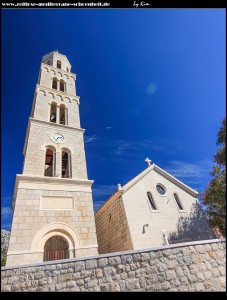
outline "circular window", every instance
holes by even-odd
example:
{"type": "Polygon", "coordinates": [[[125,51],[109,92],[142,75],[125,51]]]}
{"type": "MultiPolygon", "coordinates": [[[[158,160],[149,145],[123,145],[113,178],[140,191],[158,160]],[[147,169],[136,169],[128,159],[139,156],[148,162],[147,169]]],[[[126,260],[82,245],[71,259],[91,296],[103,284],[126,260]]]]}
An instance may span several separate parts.
{"type": "Polygon", "coordinates": [[[165,195],[166,191],[164,187],[160,185],[157,185],[156,188],[158,192],[162,195],[165,195]]]}

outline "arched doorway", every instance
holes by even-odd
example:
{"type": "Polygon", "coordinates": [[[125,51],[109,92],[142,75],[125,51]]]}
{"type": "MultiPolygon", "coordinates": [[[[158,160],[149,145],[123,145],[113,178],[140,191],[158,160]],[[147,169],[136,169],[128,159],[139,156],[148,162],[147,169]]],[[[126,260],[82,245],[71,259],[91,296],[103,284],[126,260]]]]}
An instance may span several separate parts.
{"type": "Polygon", "coordinates": [[[44,248],[44,254],[43,261],[49,261],[56,260],[65,259],[69,258],[69,247],[68,243],[64,237],[56,235],[54,236],[53,236],[46,241],[44,248]]]}

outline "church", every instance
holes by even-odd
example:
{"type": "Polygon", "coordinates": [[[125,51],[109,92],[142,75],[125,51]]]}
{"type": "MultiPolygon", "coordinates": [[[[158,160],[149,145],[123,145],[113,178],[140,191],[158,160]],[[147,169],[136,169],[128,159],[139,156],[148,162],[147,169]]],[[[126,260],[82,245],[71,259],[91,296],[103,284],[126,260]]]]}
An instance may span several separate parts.
{"type": "Polygon", "coordinates": [[[91,187],[94,181],[88,180],[84,147],[84,130],[80,125],[79,106],[80,98],[76,93],[76,74],[71,72],[71,65],[66,56],[61,54],[57,50],[43,56],[34,95],[31,113],[28,123],[23,152],[24,161],[22,174],[17,174],[14,190],[12,206],[14,213],[7,257],[6,266],[22,265],[31,263],[89,256],[105,253],[144,248],[185,241],[208,239],[213,237],[198,203],[198,193],[146,159],[148,165],[145,170],[123,186],[119,184],[117,190],[100,208],[94,216],[92,193],[91,187]]]}
{"type": "Polygon", "coordinates": [[[171,244],[200,240],[205,240],[215,238],[213,231],[209,227],[204,214],[198,201],[198,192],[183,183],[156,165],[146,158],[147,168],[123,186],[119,184],[116,192],[99,208],[95,214],[97,236],[100,254],[130,250],[135,250],[171,244]]]}

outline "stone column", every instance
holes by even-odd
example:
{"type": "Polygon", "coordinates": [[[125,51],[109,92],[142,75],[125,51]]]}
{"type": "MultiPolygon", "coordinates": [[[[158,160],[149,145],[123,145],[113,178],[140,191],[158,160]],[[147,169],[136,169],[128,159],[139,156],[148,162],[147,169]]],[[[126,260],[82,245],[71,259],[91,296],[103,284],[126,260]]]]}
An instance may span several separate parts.
{"type": "Polygon", "coordinates": [[[61,106],[57,105],[56,118],[56,123],[59,124],[60,124],[60,107],[61,106]]]}
{"type": "Polygon", "coordinates": [[[61,178],[61,167],[62,161],[61,157],[61,153],[58,149],[58,151],[56,151],[55,160],[56,164],[55,162],[55,171],[56,169],[55,173],[55,176],[59,178],[61,178]]]}

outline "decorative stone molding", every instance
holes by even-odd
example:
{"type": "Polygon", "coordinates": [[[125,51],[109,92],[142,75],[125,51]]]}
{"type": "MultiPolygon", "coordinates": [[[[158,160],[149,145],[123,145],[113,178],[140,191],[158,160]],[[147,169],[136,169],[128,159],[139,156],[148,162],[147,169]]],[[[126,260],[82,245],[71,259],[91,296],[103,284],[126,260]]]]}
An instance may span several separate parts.
{"type": "Polygon", "coordinates": [[[39,230],[32,241],[31,248],[32,251],[43,251],[46,241],[51,237],[55,235],[60,235],[64,237],[67,241],[69,245],[69,250],[72,250],[79,247],[81,243],[80,239],[78,234],[73,227],[65,223],[57,222],[49,224],[48,224],[39,230]]]}
{"type": "Polygon", "coordinates": [[[84,133],[85,129],[73,127],[67,126],[61,124],[49,122],[36,119],[30,117],[29,120],[29,124],[31,127],[31,124],[38,124],[36,125],[42,124],[42,126],[45,125],[49,128],[55,129],[55,131],[57,127],[58,128],[64,132],[71,132],[69,131],[75,132],[75,130],[79,133],[84,133]]]}
{"type": "Polygon", "coordinates": [[[62,101],[65,101],[65,99],[69,99],[67,100],[71,103],[73,101],[77,102],[78,106],[80,103],[80,98],[79,96],[71,95],[67,93],[61,91],[55,90],[45,87],[41,86],[37,84],[36,87],[36,92],[41,91],[47,96],[49,94],[53,95],[53,98],[56,98],[58,96],[62,98],[62,101]]]}
{"type": "Polygon", "coordinates": [[[44,63],[41,63],[41,69],[43,68],[47,70],[49,73],[49,71],[53,71],[55,74],[58,73],[62,76],[60,77],[63,77],[63,75],[67,76],[68,80],[70,76],[72,78],[75,80],[76,80],[76,74],[72,73],[68,74],[70,73],[66,71],[55,67],[44,63]]]}

